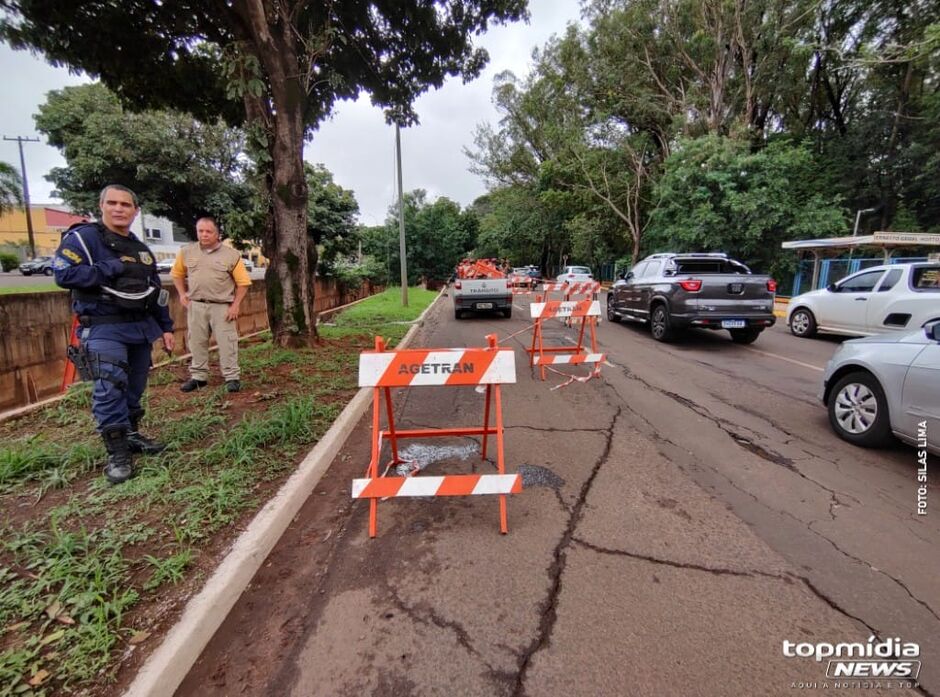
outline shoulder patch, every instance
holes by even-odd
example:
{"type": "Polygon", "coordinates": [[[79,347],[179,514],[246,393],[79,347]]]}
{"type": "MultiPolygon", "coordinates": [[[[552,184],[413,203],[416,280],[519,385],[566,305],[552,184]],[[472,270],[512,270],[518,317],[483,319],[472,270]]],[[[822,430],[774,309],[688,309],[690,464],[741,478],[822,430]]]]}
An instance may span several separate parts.
{"type": "Polygon", "coordinates": [[[68,248],[61,249],[61,255],[67,258],[73,262],[77,264],[82,263],[83,259],[78,253],[68,248]]]}
{"type": "Polygon", "coordinates": [[[69,261],[57,255],[53,261],[53,269],[60,270],[68,268],[73,264],[69,261]]]}

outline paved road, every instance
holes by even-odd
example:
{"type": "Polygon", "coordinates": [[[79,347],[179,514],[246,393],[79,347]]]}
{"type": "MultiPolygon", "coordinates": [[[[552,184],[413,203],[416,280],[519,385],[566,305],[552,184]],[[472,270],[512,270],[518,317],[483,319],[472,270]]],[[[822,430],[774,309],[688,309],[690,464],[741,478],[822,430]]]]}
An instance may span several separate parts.
{"type": "MultiPolygon", "coordinates": [[[[921,644],[921,694],[940,695],[940,519],[934,499],[928,517],[915,517],[915,452],[902,446],[876,452],[853,448],[833,436],[815,396],[821,369],[839,341],[795,339],[776,327],[750,347],[735,346],[724,334],[696,333],[671,346],[654,343],[642,326],[604,323],[599,328],[600,347],[610,355],[601,379],[549,391],[560,379],[538,382],[518,351],[519,382],[506,390],[507,461],[526,475],[525,492],[509,500],[509,535],[497,534],[495,501],[487,497],[395,500],[379,504],[379,539],[367,539],[367,506],[348,501],[349,480],[362,474],[369,457],[369,423],[366,417],[177,694],[184,695],[437,695],[786,695],[824,688],[826,661],[783,656],[783,642],[865,642],[873,634],[921,644]]],[[[472,423],[480,417],[482,397],[469,389],[423,388],[400,395],[395,407],[399,424],[416,427],[472,423]]],[[[504,337],[525,327],[522,299],[513,319],[479,318],[456,322],[446,298],[418,337],[422,346],[479,345],[487,332],[504,337]]],[[[493,470],[489,463],[479,464],[475,443],[457,439],[430,454],[429,474],[493,470]]],[[[879,680],[865,694],[917,694],[897,681],[879,680]]],[[[555,343],[569,342],[573,332],[552,324],[546,334],[555,343]]],[[[529,334],[509,342],[521,349],[529,334]]],[[[934,484],[938,461],[929,462],[934,484]]]]}

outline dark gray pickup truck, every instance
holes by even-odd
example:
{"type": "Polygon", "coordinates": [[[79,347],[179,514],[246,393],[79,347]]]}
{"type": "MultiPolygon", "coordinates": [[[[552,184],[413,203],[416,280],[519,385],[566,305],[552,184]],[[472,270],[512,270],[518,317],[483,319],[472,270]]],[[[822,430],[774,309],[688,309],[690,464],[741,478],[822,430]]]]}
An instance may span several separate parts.
{"type": "Polygon", "coordinates": [[[669,341],[681,330],[691,327],[728,330],[734,343],[751,344],[766,327],[772,326],[776,321],[773,313],[776,283],[770,276],[752,274],[748,267],[724,254],[707,253],[659,253],[645,258],[613,285],[607,296],[607,318],[614,323],[625,318],[649,322],[654,340],[669,341]]]}

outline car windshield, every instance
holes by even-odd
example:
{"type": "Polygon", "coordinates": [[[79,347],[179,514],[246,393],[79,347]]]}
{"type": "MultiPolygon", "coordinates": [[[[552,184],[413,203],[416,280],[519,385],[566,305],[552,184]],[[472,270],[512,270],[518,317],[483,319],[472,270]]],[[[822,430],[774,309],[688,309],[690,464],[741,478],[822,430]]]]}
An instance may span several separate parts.
{"type": "Polygon", "coordinates": [[[588,267],[578,266],[572,266],[568,267],[566,273],[573,274],[590,274],[591,272],[588,267]]]}

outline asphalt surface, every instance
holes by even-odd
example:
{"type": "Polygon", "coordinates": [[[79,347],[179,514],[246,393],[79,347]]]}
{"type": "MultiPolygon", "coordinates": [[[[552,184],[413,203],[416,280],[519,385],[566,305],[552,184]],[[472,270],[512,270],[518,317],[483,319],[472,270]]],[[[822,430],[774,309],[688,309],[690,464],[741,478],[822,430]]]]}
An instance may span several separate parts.
{"type": "MultiPolygon", "coordinates": [[[[379,503],[379,537],[367,538],[368,504],[349,500],[350,480],[363,474],[369,458],[370,416],[366,417],[181,687],[178,695],[778,695],[857,688],[868,694],[940,694],[940,503],[934,495],[938,460],[931,457],[929,515],[916,517],[916,454],[906,446],[870,451],[850,446],[834,436],[816,396],[822,369],[839,339],[798,340],[776,326],[749,347],[733,345],[725,333],[694,332],[671,346],[654,342],[642,325],[604,323],[598,329],[599,348],[609,355],[601,378],[552,390],[563,378],[540,381],[530,371],[524,351],[530,331],[503,343],[516,347],[518,382],[503,389],[508,471],[523,471],[526,487],[508,501],[509,534],[499,535],[496,497],[397,499],[379,503]],[[870,635],[920,644],[920,687],[897,679],[827,680],[827,660],[783,656],[783,642],[867,642],[870,635]]],[[[399,427],[442,427],[479,424],[484,397],[470,388],[425,387],[399,392],[394,404],[399,427]]],[[[527,327],[526,297],[521,295],[512,320],[484,317],[455,321],[448,297],[435,308],[414,347],[481,346],[486,333],[506,337],[527,327]]],[[[493,462],[481,462],[476,438],[424,440],[410,452],[430,474],[494,472],[493,462]]],[[[545,332],[552,344],[569,343],[576,332],[552,321],[545,332]]]]}

